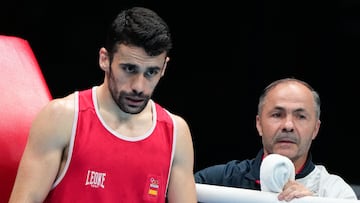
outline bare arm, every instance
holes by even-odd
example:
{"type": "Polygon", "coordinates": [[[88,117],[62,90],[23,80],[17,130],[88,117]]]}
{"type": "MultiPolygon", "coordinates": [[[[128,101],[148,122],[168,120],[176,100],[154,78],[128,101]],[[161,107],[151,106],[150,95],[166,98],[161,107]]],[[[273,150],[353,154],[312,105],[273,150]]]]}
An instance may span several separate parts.
{"type": "Polygon", "coordinates": [[[25,203],[42,202],[46,197],[51,188],[51,187],[57,176],[64,160],[63,154],[64,150],[68,145],[70,138],[74,112],[74,107],[73,96],[69,96],[63,99],[54,99],[45,106],[33,121],[27,143],[22,157],[19,166],[12,193],[10,197],[9,203],[25,203]]]}
{"type": "Polygon", "coordinates": [[[194,155],[193,144],[191,134],[188,126],[186,122],[181,118],[176,116],[177,130],[177,138],[176,147],[172,169],[171,174],[167,198],[168,196],[169,203],[197,203],[195,184],[193,172],[194,162],[194,155]]]}

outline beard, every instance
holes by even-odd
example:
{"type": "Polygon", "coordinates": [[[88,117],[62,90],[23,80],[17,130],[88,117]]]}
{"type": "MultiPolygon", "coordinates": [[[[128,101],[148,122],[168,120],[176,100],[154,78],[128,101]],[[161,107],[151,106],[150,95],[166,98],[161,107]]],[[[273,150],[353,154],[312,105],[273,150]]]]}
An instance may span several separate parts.
{"type": "Polygon", "coordinates": [[[144,110],[148,103],[151,98],[151,95],[146,95],[142,92],[138,92],[135,90],[133,90],[129,92],[124,91],[120,91],[118,90],[116,85],[117,83],[116,79],[112,73],[111,68],[107,76],[109,80],[108,81],[108,87],[111,95],[114,101],[120,109],[122,111],[126,113],[132,114],[136,114],[140,113],[144,110]]]}
{"type": "Polygon", "coordinates": [[[117,95],[116,92],[111,91],[111,94],[114,100],[117,105],[123,112],[131,114],[137,114],[143,111],[145,108],[147,104],[150,99],[150,96],[144,96],[143,94],[133,93],[135,92],[130,93],[122,91],[117,95]]]}

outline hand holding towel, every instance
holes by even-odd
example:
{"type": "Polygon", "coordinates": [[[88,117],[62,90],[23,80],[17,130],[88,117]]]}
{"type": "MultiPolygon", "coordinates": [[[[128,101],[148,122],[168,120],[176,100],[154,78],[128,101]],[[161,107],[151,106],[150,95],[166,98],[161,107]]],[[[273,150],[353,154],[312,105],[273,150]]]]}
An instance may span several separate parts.
{"type": "Polygon", "coordinates": [[[268,154],[263,160],[260,167],[260,175],[261,191],[275,192],[276,193],[281,192],[285,184],[290,180],[295,180],[295,169],[293,164],[291,160],[288,158],[282,155],[276,154],[268,154]]]}

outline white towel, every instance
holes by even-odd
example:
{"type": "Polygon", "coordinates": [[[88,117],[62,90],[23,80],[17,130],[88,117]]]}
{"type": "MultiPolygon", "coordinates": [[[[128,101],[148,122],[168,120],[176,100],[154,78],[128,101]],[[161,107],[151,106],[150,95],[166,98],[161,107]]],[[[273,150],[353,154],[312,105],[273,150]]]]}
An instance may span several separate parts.
{"type": "Polygon", "coordinates": [[[284,186],[288,181],[289,180],[294,180],[295,178],[295,169],[293,164],[291,160],[288,158],[282,155],[276,154],[270,154],[265,157],[262,162],[260,168],[260,177],[261,191],[273,192],[277,193],[282,191],[284,186]]]}

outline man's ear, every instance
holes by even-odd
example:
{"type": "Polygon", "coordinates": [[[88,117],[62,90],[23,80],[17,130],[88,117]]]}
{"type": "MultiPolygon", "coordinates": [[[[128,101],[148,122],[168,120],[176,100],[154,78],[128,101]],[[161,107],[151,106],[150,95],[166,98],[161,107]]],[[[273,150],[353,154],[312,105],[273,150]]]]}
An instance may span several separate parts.
{"type": "Polygon", "coordinates": [[[262,126],[260,122],[260,116],[258,115],[256,115],[256,126],[259,136],[262,136],[263,134],[262,130],[262,126]]]}
{"type": "Polygon", "coordinates": [[[164,76],[166,68],[167,68],[167,64],[170,60],[170,57],[166,57],[165,60],[161,74],[161,77],[164,76]]]}
{"type": "Polygon", "coordinates": [[[315,129],[313,133],[312,140],[314,140],[317,136],[320,128],[321,122],[318,118],[315,128],[315,129]]]}
{"type": "Polygon", "coordinates": [[[99,51],[99,65],[102,70],[107,71],[109,70],[110,62],[109,56],[107,51],[103,46],[99,51]]]}

